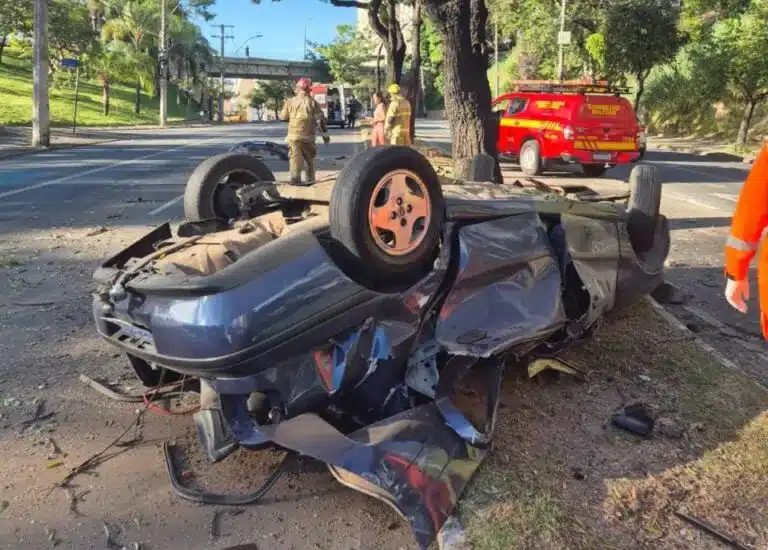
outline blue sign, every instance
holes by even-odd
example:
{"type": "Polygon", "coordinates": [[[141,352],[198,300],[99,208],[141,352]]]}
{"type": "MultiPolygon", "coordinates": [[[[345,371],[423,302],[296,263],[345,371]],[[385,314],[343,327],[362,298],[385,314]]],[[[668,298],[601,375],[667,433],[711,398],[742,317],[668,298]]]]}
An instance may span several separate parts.
{"type": "Polygon", "coordinates": [[[62,68],[74,69],[78,67],[79,62],[77,59],[65,58],[61,60],[61,64],[62,68]]]}

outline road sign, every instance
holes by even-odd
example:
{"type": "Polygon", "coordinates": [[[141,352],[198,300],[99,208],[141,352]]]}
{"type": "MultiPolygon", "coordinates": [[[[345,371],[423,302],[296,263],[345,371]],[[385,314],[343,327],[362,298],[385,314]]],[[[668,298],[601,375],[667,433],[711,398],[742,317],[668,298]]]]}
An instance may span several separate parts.
{"type": "Polygon", "coordinates": [[[77,59],[65,58],[61,60],[61,66],[62,68],[71,69],[75,69],[79,66],[79,62],[77,59]]]}
{"type": "Polygon", "coordinates": [[[561,45],[570,45],[571,43],[571,31],[560,31],[558,34],[558,44],[561,45]]]}

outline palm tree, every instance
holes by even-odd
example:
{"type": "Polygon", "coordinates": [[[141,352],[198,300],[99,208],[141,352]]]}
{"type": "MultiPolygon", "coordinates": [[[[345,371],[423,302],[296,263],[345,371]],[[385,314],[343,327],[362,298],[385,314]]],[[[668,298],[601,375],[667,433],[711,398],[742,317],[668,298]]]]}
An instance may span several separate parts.
{"type": "Polygon", "coordinates": [[[140,113],[141,89],[150,92],[154,89],[155,72],[153,59],[149,54],[149,49],[154,43],[158,26],[158,13],[153,2],[146,0],[124,0],[102,29],[102,37],[106,40],[121,40],[132,46],[129,58],[134,69],[134,76],[136,80],[136,101],[135,105],[136,113],[140,113]]]}
{"type": "Polygon", "coordinates": [[[94,50],[89,53],[86,66],[94,71],[102,86],[102,103],[104,116],[110,116],[110,92],[112,82],[123,80],[128,76],[133,77],[133,66],[128,66],[127,62],[130,52],[128,51],[131,46],[121,41],[113,41],[109,43],[103,42],[97,43],[94,50]]]}

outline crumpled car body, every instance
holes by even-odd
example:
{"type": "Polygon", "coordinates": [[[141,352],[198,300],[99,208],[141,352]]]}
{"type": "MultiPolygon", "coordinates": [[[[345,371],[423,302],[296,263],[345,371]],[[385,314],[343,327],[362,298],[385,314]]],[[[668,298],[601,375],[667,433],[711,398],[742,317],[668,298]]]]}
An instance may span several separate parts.
{"type": "Polygon", "coordinates": [[[166,223],[104,263],[94,276],[100,285],[92,300],[97,331],[112,345],[149,364],[201,379],[202,410],[194,417],[202,444],[212,461],[222,459],[238,446],[258,449],[272,444],[322,460],[340,482],[387,502],[409,522],[421,547],[429,545],[453,510],[460,495],[489,450],[503,367],[541,356],[552,357],[588,335],[612,312],[628,307],[660,285],[669,243],[669,228],[661,215],[654,247],[643,254],[635,253],[627,228],[626,210],[609,203],[581,203],[521,195],[495,200],[447,199],[442,244],[432,271],[409,287],[387,292],[372,290],[346,269],[344,253],[336,247],[321,216],[300,223],[211,274],[202,275],[183,270],[159,272],[153,265],[158,243],[173,238],[166,223]],[[488,381],[488,409],[484,426],[475,426],[453,400],[454,385],[470,371],[484,373],[488,381]],[[247,400],[256,393],[268,400],[269,419],[255,420],[247,400]]]}

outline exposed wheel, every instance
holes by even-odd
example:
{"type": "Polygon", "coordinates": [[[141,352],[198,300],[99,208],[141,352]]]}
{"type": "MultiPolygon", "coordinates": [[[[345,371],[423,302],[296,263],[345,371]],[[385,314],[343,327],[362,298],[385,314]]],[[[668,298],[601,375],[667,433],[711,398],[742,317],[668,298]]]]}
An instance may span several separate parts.
{"type": "Polygon", "coordinates": [[[645,253],[653,247],[659,214],[662,188],[662,183],[658,169],[651,165],[642,164],[633,167],[629,179],[630,195],[628,205],[628,231],[633,247],[637,253],[645,253]]]}
{"type": "Polygon", "coordinates": [[[271,182],[275,180],[273,173],[263,161],[248,154],[236,153],[228,153],[209,158],[198,166],[187,181],[184,197],[184,206],[185,216],[188,221],[195,221],[213,218],[222,218],[229,219],[238,217],[240,213],[236,190],[240,187],[262,181],[271,182]]]}
{"type": "Polygon", "coordinates": [[[431,270],[438,248],[444,212],[443,198],[438,176],[428,160],[414,149],[406,146],[381,146],[364,151],[353,158],[340,173],[335,183],[330,201],[330,229],[332,237],[348,251],[352,269],[360,276],[374,285],[394,286],[412,282],[424,276],[431,270]]]}
{"type": "Polygon", "coordinates": [[[607,169],[605,165],[595,164],[587,164],[581,166],[585,175],[590,178],[596,178],[600,177],[606,173],[607,169]]]}
{"type": "Polygon", "coordinates": [[[522,145],[519,156],[519,161],[520,167],[523,173],[530,176],[540,175],[542,168],[542,161],[540,151],[540,144],[534,139],[532,139],[527,141],[522,145]]]}

